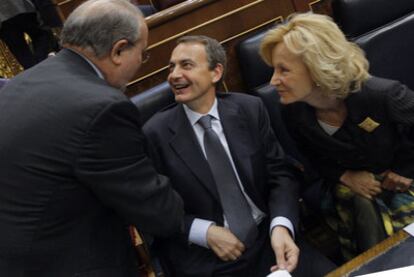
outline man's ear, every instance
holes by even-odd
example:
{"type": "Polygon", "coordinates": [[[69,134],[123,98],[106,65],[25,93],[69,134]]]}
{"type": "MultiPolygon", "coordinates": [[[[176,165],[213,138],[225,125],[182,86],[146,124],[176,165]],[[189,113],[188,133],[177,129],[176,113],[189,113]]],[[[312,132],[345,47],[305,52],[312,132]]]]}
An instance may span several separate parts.
{"type": "Polygon", "coordinates": [[[126,39],[122,39],[118,41],[113,45],[113,46],[110,54],[112,62],[117,65],[121,64],[122,60],[122,56],[123,52],[129,45],[128,41],[126,39]]]}
{"type": "Polygon", "coordinates": [[[212,71],[212,79],[213,83],[217,83],[222,78],[224,69],[222,64],[218,63],[214,69],[212,71]]]}

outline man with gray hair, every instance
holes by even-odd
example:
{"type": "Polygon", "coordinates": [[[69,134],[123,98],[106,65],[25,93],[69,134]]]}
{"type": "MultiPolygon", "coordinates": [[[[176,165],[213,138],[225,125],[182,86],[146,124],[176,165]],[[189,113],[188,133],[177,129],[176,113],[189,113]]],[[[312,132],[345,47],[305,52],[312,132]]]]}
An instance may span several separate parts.
{"type": "Polygon", "coordinates": [[[0,276],[53,277],[79,276],[122,277],[139,276],[127,227],[130,223],[141,230],[154,235],[163,236],[181,232],[183,209],[182,200],[171,188],[167,178],[156,173],[145,153],[145,146],[137,109],[124,95],[121,91],[136,73],[142,62],[142,54],[147,44],[148,29],[140,12],[126,0],[90,0],[81,5],[69,16],[62,30],[61,44],[64,48],[57,55],[18,75],[5,86],[0,94],[0,232],[0,276]]]}

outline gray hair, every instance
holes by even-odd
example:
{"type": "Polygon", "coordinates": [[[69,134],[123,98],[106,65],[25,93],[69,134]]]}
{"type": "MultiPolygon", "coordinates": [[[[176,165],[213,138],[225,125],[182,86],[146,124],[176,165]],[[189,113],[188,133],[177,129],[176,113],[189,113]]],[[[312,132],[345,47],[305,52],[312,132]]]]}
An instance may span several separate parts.
{"type": "Polygon", "coordinates": [[[186,36],[182,37],[177,40],[177,44],[188,43],[199,43],[205,46],[205,50],[207,55],[207,59],[209,66],[209,70],[213,70],[220,63],[223,67],[223,75],[221,79],[220,79],[218,83],[223,80],[226,72],[227,62],[226,52],[221,44],[216,40],[212,38],[206,36],[200,35],[195,36],[186,36]]]}
{"type": "Polygon", "coordinates": [[[113,44],[122,39],[126,39],[131,45],[135,44],[140,38],[140,26],[141,22],[137,23],[138,18],[144,17],[138,8],[126,0],[90,0],[85,2],[75,9],[66,20],[61,33],[61,46],[66,44],[92,50],[98,58],[109,54],[112,48],[113,44]]]}

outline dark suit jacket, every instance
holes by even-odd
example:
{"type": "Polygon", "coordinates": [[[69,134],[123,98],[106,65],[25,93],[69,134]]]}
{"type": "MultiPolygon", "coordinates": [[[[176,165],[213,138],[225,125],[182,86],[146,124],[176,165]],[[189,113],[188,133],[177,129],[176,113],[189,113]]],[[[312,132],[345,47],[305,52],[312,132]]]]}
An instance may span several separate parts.
{"type": "Polygon", "coordinates": [[[50,277],[83,276],[110,277],[117,276],[128,277],[137,276],[134,254],[126,224],[134,224],[138,229],[159,235],[167,235],[179,230],[182,219],[182,204],[178,196],[170,187],[167,178],[157,175],[144,152],[144,137],[140,128],[138,113],[134,105],[118,90],[109,86],[105,81],[99,78],[91,66],[76,53],[64,49],[55,57],[49,58],[37,66],[18,75],[0,92],[0,276],[50,277]]]}
{"type": "MultiPolygon", "coordinates": [[[[188,234],[194,217],[214,221],[219,225],[223,225],[223,212],[210,169],[183,108],[181,104],[176,104],[158,113],[145,124],[143,129],[150,142],[152,155],[159,170],[171,178],[173,186],[183,198],[185,206],[185,236],[164,241],[162,247],[162,253],[168,260],[175,272],[174,276],[210,276],[215,264],[220,263],[211,250],[192,244],[188,243],[188,234]]],[[[286,166],[283,153],[270,126],[268,116],[262,103],[259,98],[243,94],[231,93],[218,95],[218,110],[223,128],[236,168],[246,192],[256,205],[270,217],[283,216],[289,218],[295,226],[298,218],[297,204],[297,184],[293,180],[289,170],[286,166]]],[[[268,224],[260,239],[269,235],[268,224]]],[[[255,247],[260,248],[262,244],[258,242],[255,247]]]]}
{"type": "Polygon", "coordinates": [[[332,184],[338,183],[340,177],[346,169],[365,170],[378,174],[388,169],[410,178],[414,178],[414,140],[412,127],[414,123],[414,92],[396,81],[373,77],[367,80],[360,91],[349,95],[345,100],[348,111],[348,115],[342,127],[331,137],[318,124],[313,108],[304,103],[296,103],[284,106],[282,112],[287,126],[292,136],[303,154],[309,159],[311,163],[328,182],[332,184]],[[358,125],[368,118],[379,124],[371,133],[358,125]]]}

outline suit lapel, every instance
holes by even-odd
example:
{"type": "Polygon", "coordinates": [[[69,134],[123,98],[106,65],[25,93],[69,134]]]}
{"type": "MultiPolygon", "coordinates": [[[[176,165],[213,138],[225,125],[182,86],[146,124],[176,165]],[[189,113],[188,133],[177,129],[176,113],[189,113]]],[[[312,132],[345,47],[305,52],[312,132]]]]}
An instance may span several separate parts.
{"type": "Polygon", "coordinates": [[[176,109],[176,113],[174,118],[171,122],[169,128],[174,134],[170,141],[170,145],[177,155],[205,188],[210,192],[217,201],[219,201],[219,197],[211,171],[198,142],[193,129],[183,109],[182,105],[178,105],[176,109]]]}
{"type": "Polygon", "coordinates": [[[248,125],[248,120],[245,115],[236,104],[226,99],[225,95],[223,96],[218,95],[218,110],[220,117],[220,119],[223,129],[232,157],[237,169],[237,172],[240,178],[244,188],[247,193],[251,197],[255,195],[253,187],[254,176],[252,170],[251,157],[254,152],[251,132],[248,125]]]}

